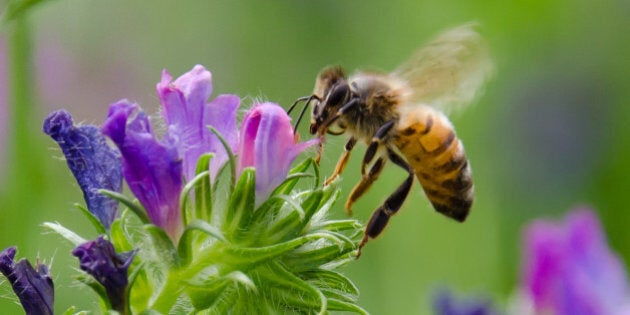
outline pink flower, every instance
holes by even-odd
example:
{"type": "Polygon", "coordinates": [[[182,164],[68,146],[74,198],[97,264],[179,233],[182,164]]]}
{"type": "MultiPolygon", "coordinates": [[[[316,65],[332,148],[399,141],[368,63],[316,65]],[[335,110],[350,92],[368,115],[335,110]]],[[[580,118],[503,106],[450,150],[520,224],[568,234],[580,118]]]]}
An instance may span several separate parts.
{"type": "Polygon", "coordinates": [[[256,201],[257,205],[269,197],[273,191],[286,177],[290,169],[291,164],[298,154],[311,145],[316,144],[318,140],[312,140],[300,143],[296,143],[290,118],[280,106],[274,103],[258,103],[246,113],[242,123],[240,137],[241,141],[238,153],[238,166],[237,173],[240,174],[245,167],[254,167],[256,171],[256,201]]]}

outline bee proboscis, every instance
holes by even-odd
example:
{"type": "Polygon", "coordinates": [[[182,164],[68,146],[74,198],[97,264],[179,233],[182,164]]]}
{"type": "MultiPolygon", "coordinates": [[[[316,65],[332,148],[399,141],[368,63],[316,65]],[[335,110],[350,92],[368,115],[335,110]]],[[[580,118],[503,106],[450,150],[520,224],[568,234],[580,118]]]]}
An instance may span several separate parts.
{"type": "Polygon", "coordinates": [[[462,143],[457,137],[453,126],[443,111],[462,108],[475,100],[493,72],[493,65],[483,38],[474,30],[475,25],[470,23],[445,31],[421,48],[407,61],[390,73],[359,71],[348,77],[340,66],[328,66],[318,74],[313,94],[298,99],[289,112],[301,101],[307,102],[296,125],[310,102],[312,106],[310,132],[321,138],[318,160],[322,153],[325,134],[349,135],[344,151],[326,185],[343,172],[352,149],[359,140],[367,145],[361,168],[362,178],[349,195],[345,207],[350,215],[353,203],[365,193],[377,179],[387,161],[392,162],[407,172],[406,180],[371,215],[357,253],[357,258],[368,239],[377,237],[387,225],[390,218],[400,209],[412,186],[414,177],[418,178],[427,197],[437,211],[460,222],[465,220],[472,206],[474,191],[470,166],[466,157],[462,143]]]}

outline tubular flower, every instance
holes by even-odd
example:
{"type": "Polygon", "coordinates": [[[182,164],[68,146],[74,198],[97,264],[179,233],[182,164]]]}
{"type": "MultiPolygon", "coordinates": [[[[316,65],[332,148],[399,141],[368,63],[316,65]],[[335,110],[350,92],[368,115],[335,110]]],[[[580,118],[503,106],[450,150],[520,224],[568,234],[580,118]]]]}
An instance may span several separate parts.
{"type": "Polygon", "coordinates": [[[306,148],[317,143],[317,139],[301,143],[296,143],[293,129],[288,115],[279,105],[267,102],[256,104],[247,113],[243,119],[241,130],[238,167],[239,174],[247,167],[254,167],[256,171],[256,204],[260,204],[263,200],[267,199],[274,189],[286,178],[293,160],[306,148]]]}
{"type": "Polygon", "coordinates": [[[181,76],[173,82],[170,74],[164,69],[161,81],[157,85],[157,92],[162,104],[162,114],[168,126],[169,132],[176,140],[176,145],[183,159],[183,165],[186,179],[191,180],[195,175],[197,161],[202,154],[210,152],[214,153],[214,157],[210,162],[210,168],[211,178],[215,178],[220,168],[228,159],[228,155],[224,147],[216,136],[209,130],[209,126],[214,128],[224,137],[233,152],[238,148],[238,136],[236,115],[240,99],[235,95],[220,95],[210,102],[205,103],[212,93],[212,74],[201,65],[197,65],[190,71],[181,76]]]}
{"type": "Polygon", "coordinates": [[[96,216],[105,227],[109,228],[118,213],[118,202],[99,193],[98,189],[105,189],[121,193],[122,187],[122,176],[120,154],[106,143],[105,138],[97,127],[92,125],[74,126],[72,116],[65,109],[49,113],[43,124],[43,131],[56,141],[65,155],[67,164],[82,190],[89,211],[96,216]]]}
{"type": "Polygon", "coordinates": [[[47,266],[43,264],[37,263],[34,269],[27,259],[22,259],[16,263],[14,260],[16,252],[16,247],[9,247],[0,253],[0,272],[8,279],[12,286],[15,293],[18,297],[27,315],[45,315],[54,313],[54,285],[47,266]]]}
{"type": "Polygon", "coordinates": [[[160,142],[152,132],[148,118],[144,112],[138,109],[138,105],[130,103],[126,99],[110,105],[108,116],[102,127],[103,133],[111,138],[118,147],[122,155],[123,175],[130,189],[144,207],[151,222],[160,227],[174,240],[178,239],[182,230],[182,220],[179,205],[179,200],[182,189],[182,162],[168,132],[160,142]]]}
{"type": "Polygon", "coordinates": [[[79,258],[81,269],[94,277],[105,289],[112,308],[122,313],[126,313],[127,297],[127,286],[128,284],[127,271],[135,255],[135,251],[118,254],[116,254],[113,244],[101,236],[93,241],[89,241],[78,246],[72,251],[73,255],[79,258]]]}
{"type": "Polygon", "coordinates": [[[525,232],[525,261],[523,273],[523,294],[530,300],[536,314],[577,315],[589,315],[630,314],[630,297],[626,273],[620,260],[608,247],[602,228],[595,214],[590,209],[578,209],[567,216],[562,224],[545,221],[537,221],[529,225],[525,232]]]}

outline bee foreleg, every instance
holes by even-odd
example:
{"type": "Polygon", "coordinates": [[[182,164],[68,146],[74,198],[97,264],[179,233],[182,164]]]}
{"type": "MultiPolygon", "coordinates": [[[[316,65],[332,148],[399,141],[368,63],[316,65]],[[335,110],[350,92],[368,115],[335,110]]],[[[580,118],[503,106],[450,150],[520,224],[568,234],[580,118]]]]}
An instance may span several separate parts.
{"type": "Polygon", "coordinates": [[[372,161],[385,137],[389,134],[395,124],[396,120],[392,120],[387,122],[380,127],[374,135],[365,153],[362,164],[362,170],[361,168],[362,175],[365,175],[365,167],[372,161]]]}
{"type": "Polygon", "coordinates": [[[344,147],[344,151],[338,162],[334,171],[329,178],[325,181],[324,186],[329,185],[336,177],[342,173],[346,166],[349,158],[350,157],[350,153],[357,141],[355,137],[351,137],[347,142],[344,147]]]}
{"type": "Polygon", "coordinates": [[[345,205],[346,212],[350,215],[352,215],[351,208],[354,202],[360,198],[364,193],[368,191],[371,186],[378,178],[383,169],[385,162],[384,158],[378,158],[371,168],[368,174],[364,175],[361,180],[353,189],[345,205]]]}
{"type": "Polygon", "coordinates": [[[387,199],[379,208],[374,211],[366,227],[364,236],[359,246],[357,254],[357,259],[361,254],[361,248],[367,243],[370,238],[376,238],[383,230],[388,223],[389,219],[400,209],[408,194],[413,184],[414,174],[412,167],[401,157],[389,148],[387,150],[389,159],[395,164],[406,170],[408,172],[408,176],[402,184],[387,199]]]}

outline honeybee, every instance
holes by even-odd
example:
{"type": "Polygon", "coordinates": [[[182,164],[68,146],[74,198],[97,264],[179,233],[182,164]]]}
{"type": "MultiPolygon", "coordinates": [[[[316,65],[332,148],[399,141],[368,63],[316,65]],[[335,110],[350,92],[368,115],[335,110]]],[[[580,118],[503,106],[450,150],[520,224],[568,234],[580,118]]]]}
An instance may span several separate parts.
{"type": "Polygon", "coordinates": [[[443,112],[468,105],[478,97],[484,84],[492,76],[493,64],[483,38],[474,30],[475,25],[470,23],[446,31],[418,50],[412,57],[390,73],[359,71],[348,77],[341,66],[328,66],[318,74],[312,95],[299,98],[288,111],[304,100],[305,105],[296,124],[297,126],[308,105],[312,103],[310,133],[321,138],[318,159],[321,155],[326,134],[338,135],[345,134],[349,135],[344,151],[326,185],[342,173],[357,141],[364,142],[367,146],[361,168],[362,178],[349,195],[345,208],[350,216],[353,203],[366,193],[382,172],[387,161],[392,162],[407,172],[406,180],[371,215],[357,253],[357,258],[368,240],[376,237],[383,231],[389,220],[401,207],[413,185],[413,178],[417,177],[425,193],[435,210],[461,223],[466,219],[473,202],[474,189],[471,171],[462,143],[457,137],[453,126],[443,112]]]}

